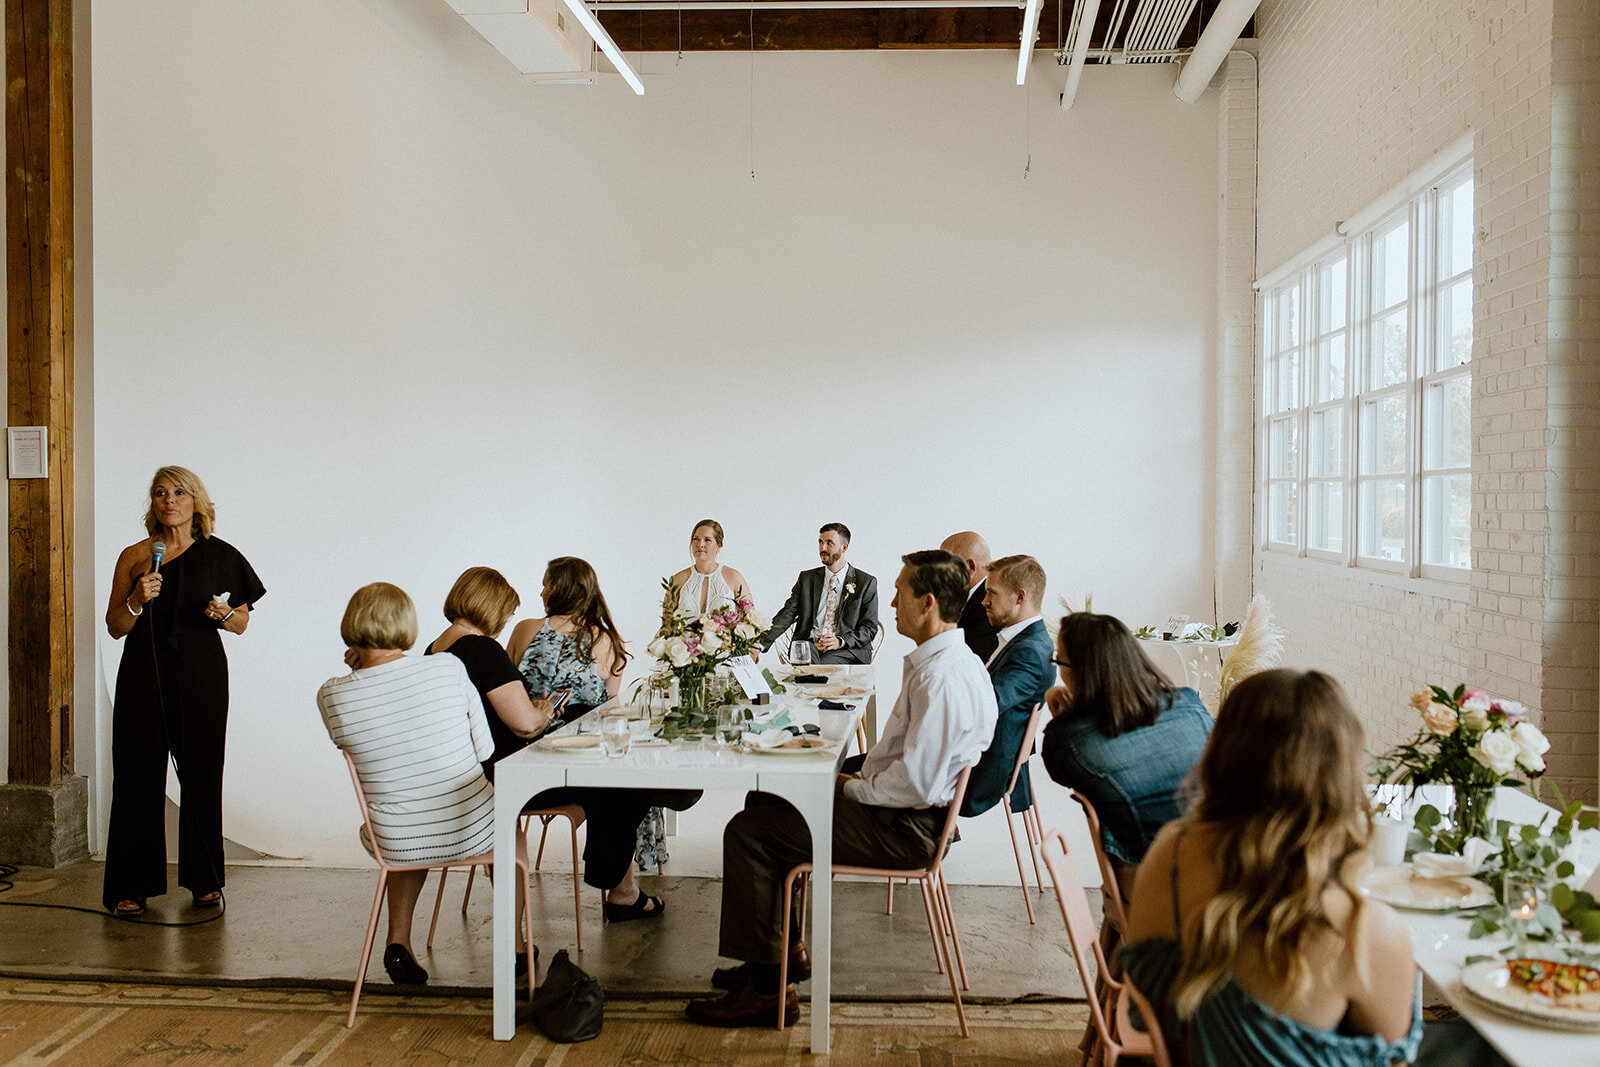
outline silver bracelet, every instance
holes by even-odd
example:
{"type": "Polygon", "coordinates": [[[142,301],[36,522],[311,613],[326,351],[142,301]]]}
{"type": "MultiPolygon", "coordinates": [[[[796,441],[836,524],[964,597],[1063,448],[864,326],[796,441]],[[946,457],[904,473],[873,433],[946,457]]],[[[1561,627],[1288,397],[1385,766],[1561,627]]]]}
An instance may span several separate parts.
{"type": "Polygon", "coordinates": [[[231,609],[229,613],[220,620],[220,623],[225,625],[234,615],[237,609],[231,609]]]}
{"type": "Polygon", "coordinates": [[[143,609],[136,611],[131,607],[131,593],[130,596],[125,599],[125,606],[131,615],[135,617],[142,615],[143,609]]]}

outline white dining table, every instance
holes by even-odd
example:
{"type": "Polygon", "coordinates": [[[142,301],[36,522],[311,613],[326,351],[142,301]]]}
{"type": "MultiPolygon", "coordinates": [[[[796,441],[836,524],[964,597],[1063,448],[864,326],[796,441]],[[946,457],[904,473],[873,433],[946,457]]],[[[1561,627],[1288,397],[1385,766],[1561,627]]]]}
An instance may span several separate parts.
{"type": "MultiPolygon", "coordinates": [[[[1461,976],[1467,957],[1493,955],[1507,944],[1505,938],[1468,938],[1471,919],[1460,914],[1401,910],[1402,917],[1409,932],[1416,961],[1424,973],[1461,1015],[1511,1063],[1524,1067],[1600,1067],[1600,1032],[1557,1029],[1524,1021],[1481,1004],[1462,989],[1461,976]]],[[[1522,791],[1503,787],[1497,791],[1492,817],[1528,824],[1537,824],[1542,817],[1560,814],[1522,791]]],[[[1421,794],[1408,808],[1426,801],[1442,808],[1448,806],[1444,787],[1422,787],[1421,794]]]]}
{"type": "MultiPolygon", "coordinates": [[[[513,855],[519,815],[527,800],[542,790],[563,786],[635,788],[757,790],[783,797],[795,806],[809,825],[813,841],[812,863],[818,871],[831,869],[835,778],[849,744],[805,755],[774,755],[717,747],[714,742],[678,742],[664,746],[634,746],[623,757],[609,758],[596,749],[560,750],[531,745],[497,762],[495,784],[494,842],[496,855],[513,855]]],[[[493,889],[493,1037],[508,1041],[515,1033],[515,879],[495,879],[493,889]]],[[[811,996],[811,1051],[820,1054],[828,1051],[830,1034],[832,879],[814,878],[810,892],[811,918],[808,945],[812,957],[811,996]]],[[[817,722],[815,705],[799,699],[791,692],[773,700],[797,723],[817,722]]],[[[852,735],[866,703],[859,700],[845,739],[852,735]]],[[[852,671],[840,680],[860,684],[852,671]]],[[[707,955],[707,973],[715,961],[707,955]]]]}

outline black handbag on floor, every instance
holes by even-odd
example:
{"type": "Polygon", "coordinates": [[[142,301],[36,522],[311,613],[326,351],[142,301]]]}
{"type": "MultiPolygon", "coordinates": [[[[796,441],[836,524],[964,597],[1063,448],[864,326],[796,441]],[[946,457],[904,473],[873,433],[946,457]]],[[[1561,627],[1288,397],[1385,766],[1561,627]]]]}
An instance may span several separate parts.
{"type": "Polygon", "coordinates": [[[570,961],[567,951],[563,949],[555,954],[528,1010],[531,1021],[550,1040],[562,1043],[575,1043],[591,1040],[599,1036],[602,1030],[604,997],[599,982],[570,961]]]}

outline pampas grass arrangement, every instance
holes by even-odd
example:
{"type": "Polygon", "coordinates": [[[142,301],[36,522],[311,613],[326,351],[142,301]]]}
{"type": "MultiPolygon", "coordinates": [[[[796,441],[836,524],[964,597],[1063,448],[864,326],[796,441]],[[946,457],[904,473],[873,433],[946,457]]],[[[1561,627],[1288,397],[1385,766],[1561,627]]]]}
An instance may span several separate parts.
{"type": "Polygon", "coordinates": [[[1276,667],[1281,657],[1285,633],[1273,620],[1271,604],[1264,595],[1256,594],[1250,602],[1239,635],[1238,641],[1223,664],[1219,689],[1219,701],[1224,700],[1235,685],[1251,675],[1276,667]]]}

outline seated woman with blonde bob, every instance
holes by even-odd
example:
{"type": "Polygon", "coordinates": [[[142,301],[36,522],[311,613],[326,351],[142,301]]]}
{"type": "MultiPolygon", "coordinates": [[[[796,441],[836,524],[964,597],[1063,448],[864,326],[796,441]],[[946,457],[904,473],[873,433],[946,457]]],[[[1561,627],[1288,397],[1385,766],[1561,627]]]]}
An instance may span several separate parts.
{"type": "MultiPolygon", "coordinates": [[[[488,852],[493,848],[493,791],[479,764],[494,751],[490,730],[479,696],[460,661],[452,657],[408,657],[403,654],[416,642],[418,626],[412,598],[393,584],[378,582],[362,587],[350,599],[339,628],[352,673],[327,680],[318,691],[318,706],[331,740],[351,758],[367,800],[368,818],[377,848],[392,862],[421,865],[457,860],[488,852]]],[[[393,982],[406,984],[426,982],[428,974],[416,961],[410,941],[413,912],[428,872],[424,869],[392,872],[387,882],[388,926],[384,965],[393,982]]]]}
{"type": "Polygon", "coordinates": [[[1226,697],[1197,771],[1200,796],[1189,814],[1161,830],[1139,867],[1121,959],[1125,972],[1156,1006],[1170,1047],[1186,1051],[1188,1063],[1208,1065],[1384,1065],[1413,1062],[1421,1040],[1420,981],[1406,928],[1391,907],[1364,899],[1359,889],[1371,827],[1362,728],[1337,682],[1318,672],[1275,670],[1249,677],[1226,697]]]}

